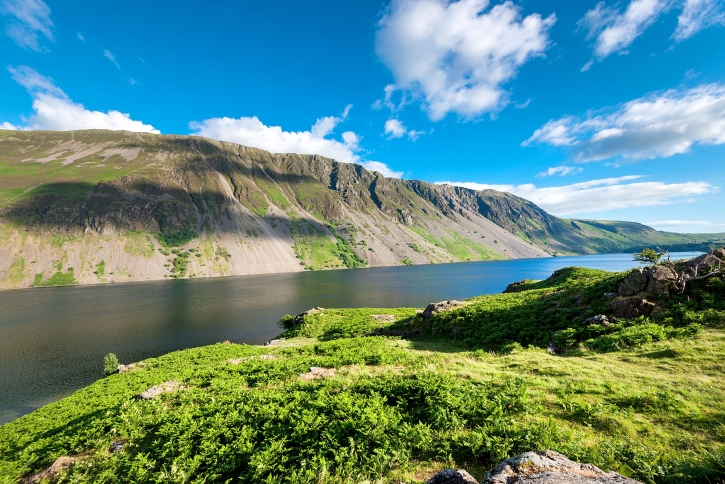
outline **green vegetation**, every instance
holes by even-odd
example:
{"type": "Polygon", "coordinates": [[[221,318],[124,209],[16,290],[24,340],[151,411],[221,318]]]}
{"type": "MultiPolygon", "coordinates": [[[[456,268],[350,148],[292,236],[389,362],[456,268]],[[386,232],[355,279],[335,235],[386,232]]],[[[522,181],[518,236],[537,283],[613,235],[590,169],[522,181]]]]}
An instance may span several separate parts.
{"type": "Polygon", "coordinates": [[[119,362],[117,356],[113,353],[108,353],[104,358],[103,369],[104,367],[104,373],[107,377],[112,374],[118,373],[118,368],[119,362]]]}
{"type": "Polygon", "coordinates": [[[135,231],[127,231],[124,235],[126,242],[124,246],[125,252],[133,256],[142,256],[146,258],[151,258],[154,254],[154,246],[149,235],[135,231]]]}
{"type": "Polygon", "coordinates": [[[105,260],[100,261],[96,266],[96,271],[95,269],[94,274],[96,274],[99,281],[103,281],[105,278],[105,260]]]}
{"type": "Polygon", "coordinates": [[[466,468],[480,479],[491,466],[513,453],[546,448],[650,483],[719,482],[725,477],[725,281],[716,278],[691,284],[686,295],[657,300],[661,310],[651,318],[616,322],[606,327],[583,324],[585,316],[608,311],[606,295],[621,282],[623,275],[568,267],[542,282],[528,281],[518,285],[518,292],[472,298],[463,307],[436,314],[426,320],[413,309],[325,309],[311,312],[302,318],[282,317],[284,343],[270,347],[223,344],[191,349],[149,359],[131,373],[113,374],[68,397],[0,427],[0,479],[10,482],[48,466],[60,455],[86,456],[61,476],[61,482],[364,482],[422,482],[438,469],[451,466],[466,468]],[[146,400],[132,399],[133,395],[170,379],[183,383],[183,389],[146,400]],[[336,370],[325,379],[301,378],[312,366],[336,370]],[[563,355],[549,354],[544,348],[553,336],[558,345],[569,349],[563,355]],[[113,442],[123,444],[120,453],[107,451],[113,442]]]}
{"type": "Polygon", "coordinates": [[[12,286],[19,284],[25,278],[26,272],[26,262],[25,258],[20,256],[16,256],[12,263],[10,267],[9,273],[7,281],[12,286]]]}
{"type": "Polygon", "coordinates": [[[188,266],[191,253],[187,251],[183,252],[179,252],[174,259],[172,263],[173,267],[171,271],[171,276],[175,278],[182,278],[186,276],[188,271],[188,266]]]}
{"type": "Polygon", "coordinates": [[[48,286],[52,286],[73,285],[78,284],[74,276],[74,268],[69,267],[65,273],[59,270],[48,279],[43,282],[43,273],[36,274],[33,285],[39,287],[48,286]]]}
{"type": "Polygon", "coordinates": [[[413,265],[414,262],[408,257],[406,257],[399,262],[404,265],[413,265]]]}
{"type": "Polygon", "coordinates": [[[648,265],[657,265],[665,254],[664,252],[659,252],[653,249],[649,248],[645,248],[642,252],[634,253],[633,258],[634,262],[639,262],[648,265]]]}
{"type": "Polygon", "coordinates": [[[335,238],[334,242],[326,232],[307,220],[292,218],[292,234],[295,241],[294,248],[295,253],[305,268],[309,270],[332,268],[352,268],[365,267],[368,263],[354,252],[352,244],[338,233],[332,225],[326,226],[335,238]]]}

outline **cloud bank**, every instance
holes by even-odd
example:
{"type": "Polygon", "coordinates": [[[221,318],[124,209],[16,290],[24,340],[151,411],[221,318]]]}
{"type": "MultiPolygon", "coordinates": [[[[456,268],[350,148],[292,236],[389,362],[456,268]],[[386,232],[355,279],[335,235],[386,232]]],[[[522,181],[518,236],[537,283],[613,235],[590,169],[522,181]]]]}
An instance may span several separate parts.
{"type": "Polygon", "coordinates": [[[583,117],[569,116],[549,121],[522,144],[526,146],[537,143],[568,147],[578,161],[596,161],[620,156],[626,159],[638,160],[647,158],[666,157],[688,152],[693,145],[717,145],[725,143],[725,84],[705,84],[689,90],[674,90],[646,96],[626,103],[604,114],[591,113],[583,117]]]}
{"type": "Polygon", "coordinates": [[[54,23],[50,17],[51,10],[46,3],[41,0],[1,0],[0,5],[0,13],[10,18],[6,26],[6,34],[20,47],[37,51],[43,50],[40,44],[40,34],[53,43],[54,39],[54,23]]]}
{"type": "Polygon", "coordinates": [[[25,66],[16,67],[9,66],[8,70],[15,81],[26,89],[33,99],[33,106],[34,114],[26,120],[26,125],[16,128],[36,130],[67,130],[92,129],[125,130],[129,131],[159,133],[153,126],[131,119],[129,114],[113,110],[106,112],[88,110],[82,105],[74,102],[55,84],[53,80],[40,74],[32,68],[25,66]]]}
{"type": "Polygon", "coordinates": [[[359,145],[360,137],[352,131],[343,132],[340,141],[328,137],[339,124],[343,122],[351,107],[347,107],[342,117],[329,116],[318,119],[309,131],[285,131],[279,126],[268,126],[261,122],[258,117],[224,118],[212,118],[198,122],[193,122],[189,125],[195,135],[251,146],[275,153],[318,154],[345,163],[358,163],[373,171],[377,171],[385,176],[400,177],[403,173],[394,171],[382,162],[362,160],[358,153],[361,149],[359,145]]]}
{"type": "Polygon", "coordinates": [[[537,13],[522,18],[519,8],[510,1],[491,7],[488,0],[394,0],[380,21],[376,37],[376,53],[392,72],[396,85],[386,88],[386,102],[390,100],[391,90],[400,90],[414,97],[423,99],[423,105],[431,120],[440,120],[449,113],[455,113],[465,118],[471,118],[486,112],[494,112],[501,109],[509,102],[507,94],[502,86],[516,75],[520,67],[532,58],[543,55],[550,42],[548,32],[557,19],[554,13],[545,19],[537,13]]]}
{"type": "Polygon", "coordinates": [[[626,208],[663,205],[682,201],[692,197],[716,192],[720,189],[706,182],[689,182],[669,184],[661,182],[634,181],[641,179],[642,175],[634,175],[615,178],[602,179],[555,187],[539,188],[532,184],[512,185],[495,185],[466,182],[435,182],[439,184],[448,184],[478,190],[491,189],[508,192],[531,201],[548,212],[558,216],[607,211],[626,208]]]}

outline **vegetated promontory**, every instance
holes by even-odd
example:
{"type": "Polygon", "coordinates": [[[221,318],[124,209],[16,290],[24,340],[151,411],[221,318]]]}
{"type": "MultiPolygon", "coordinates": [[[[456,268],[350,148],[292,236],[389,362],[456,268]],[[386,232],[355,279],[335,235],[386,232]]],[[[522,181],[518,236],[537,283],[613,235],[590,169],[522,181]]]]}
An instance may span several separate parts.
{"type": "MultiPolygon", "coordinates": [[[[315,309],[279,320],[287,331],[264,347],[226,343],[176,352],[132,364],[74,394],[0,427],[0,481],[39,482],[43,477],[58,482],[244,482],[255,483],[424,482],[445,467],[464,468],[479,481],[502,459],[527,451],[554,451],[528,455],[526,462],[564,460],[559,454],[649,483],[718,483],[725,479],[725,249],[688,262],[662,263],[623,274],[567,267],[544,281],[525,281],[511,285],[504,294],[431,304],[425,309],[315,309]]],[[[626,482],[591,479],[554,482],[626,482]]]]}
{"type": "Polygon", "coordinates": [[[96,130],[64,132],[0,130],[0,288],[109,282],[295,271],[317,269],[484,260],[622,251],[638,247],[658,245],[670,249],[706,249],[725,237],[663,233],[635,223],[559,219],[520,197],[491,190],[478,191],[417,181],[388,178],[355,164],[344,164],[320,156],[273,154],[257,149],[195,137],[145,134],[96,130]]]}

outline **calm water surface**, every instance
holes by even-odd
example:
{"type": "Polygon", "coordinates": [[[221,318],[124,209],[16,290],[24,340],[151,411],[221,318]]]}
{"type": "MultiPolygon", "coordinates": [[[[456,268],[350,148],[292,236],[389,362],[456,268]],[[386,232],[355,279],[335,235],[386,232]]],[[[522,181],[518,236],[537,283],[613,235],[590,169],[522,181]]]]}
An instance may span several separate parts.
{"type": "MultiPolygon", "coordinates": [[[[275,321],[285,313],[296,314],[312,307],[421,307],[433,301],[465,298],[487,293],[500,293],[509,283],[524,279],[543,279],[559,268],[575,265],[611,271],[626,270],[634,265],[628,253],[590,256],[396,267],[231,277],[227,278],[177,280],[95,286],[46,288],[0,291],[0,425],[68,394],[102,377],[102,358],[109,352],[115,352],[122,363],[134,362],[176,350],[228,340],[260,345],[280,333],[275,321]]],[[[700,253],[679,253],[677,257],[693,257],[700,253]]]]}

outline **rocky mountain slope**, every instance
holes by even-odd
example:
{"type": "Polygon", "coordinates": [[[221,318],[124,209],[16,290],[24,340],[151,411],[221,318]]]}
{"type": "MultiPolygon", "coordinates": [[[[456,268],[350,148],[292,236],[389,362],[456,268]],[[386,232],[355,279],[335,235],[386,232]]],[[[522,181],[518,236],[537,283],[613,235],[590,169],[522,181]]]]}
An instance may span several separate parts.
{"type": "MultiPolygon", "coordinates": [[[[338,163],[325,157],[269,153],[262,150],[195,137],[90,130],[69,132],[31,131],[0,131],[0,287],[19,287],[74,283],[92,283],[295,271],[317,269],[539,257],[555,254],[606,252],[639,244],[643,239],[630,236],[637,231],[622,224],[564,220],[551,216],[533,204],[510,194],[387,178],[356,165],[338,163]]],[[[647,239],[650,228],[639,226],[647,239]]]]}

